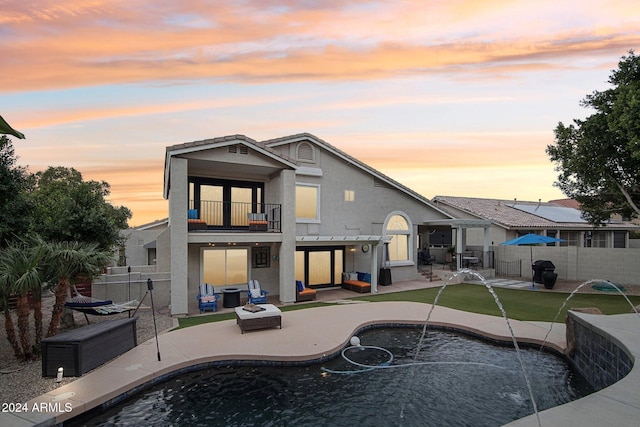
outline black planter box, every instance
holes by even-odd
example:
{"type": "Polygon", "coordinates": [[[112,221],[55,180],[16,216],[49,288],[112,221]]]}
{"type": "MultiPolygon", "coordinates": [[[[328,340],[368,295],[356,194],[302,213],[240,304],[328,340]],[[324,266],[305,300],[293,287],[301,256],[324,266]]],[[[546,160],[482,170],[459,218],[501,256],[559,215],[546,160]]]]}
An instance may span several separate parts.
{"type": "Polygon", "coordinates": [[[96,323],[48,338],[42,339],[41,343],[42,355],[42,377],[55,377],[60,366],[64,369],[64,376],[80,376],[129,350],[137,345],[136,326],[137,317],[96,323]]]}

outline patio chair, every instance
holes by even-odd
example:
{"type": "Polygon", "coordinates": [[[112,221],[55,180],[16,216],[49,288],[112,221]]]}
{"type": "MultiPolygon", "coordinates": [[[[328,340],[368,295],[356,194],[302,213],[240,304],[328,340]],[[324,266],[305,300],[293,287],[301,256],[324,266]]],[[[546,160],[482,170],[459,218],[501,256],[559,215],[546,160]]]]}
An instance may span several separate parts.
{"type": "Polygon", "coordinates": [[[436,259],[436,257],[431,255],[428,249],[426,249],[419,252],[419,261],[418,259],[419,264],[426,265],[431,265],[436,259]]]}
{"type": "Polygon", "coordinates": [[[306,301],[310,301],[315,300],[316,296],[316,290],[306,287],[303,282],[298,280],[296,283],[296,302],[306,301]]]}
{"type": "Polygon", "coordinates": [[[248,283],[248,292],[247,290],[248,298],[248,302],[255,304],[267,304],[267,297],[268,291],[261,289],[260,284],[257,280],[250,280],[248,283]]]}
{"type": "Polygon", "coordinates": [[[218,306],[217,302],[221,295],[214,292],[214,287],[210,284],[206,283],[200,285],[199,289],[200,289],[199,293],[197,297],[200,313],[202,313],[209,309],[216,313],[218,306]]]}

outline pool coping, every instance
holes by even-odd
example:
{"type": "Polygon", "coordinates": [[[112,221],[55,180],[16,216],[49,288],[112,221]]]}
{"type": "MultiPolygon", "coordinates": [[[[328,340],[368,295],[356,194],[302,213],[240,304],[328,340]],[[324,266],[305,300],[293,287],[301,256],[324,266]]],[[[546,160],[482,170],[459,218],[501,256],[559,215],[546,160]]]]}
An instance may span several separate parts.
{"type": "MultiPolygon", "coordinates": [[[[156,339],[146,341],[119,357],[70,383],[26,402],[27,408],[42,407],[51,411],[12,413],[0,413],[0,424],[4,426],[45,426],[56,425],[128,394],[131,389],[162,380],[175,371],[219,361],[268,361],[297,363],[326,358],[342,350],[357,331],[370,326],[382,324],[422,325],[433,306],[429,304],[410,302],[371,302],[360,304],[344,304],[282,312],[282,329],[267,329],[252,331],[242,334],[234,320],[209,323],[165,333],[157,336],[162,361],[157,360],[156,339]]],[[[611,418],[621,425],[637,420],[640,384],[637,380],[640,370],[634,366],[631,373],[621,381],[599,392],[573,402],[540,412],[539,416],[544,425],[604,425],[597,406],[610,407],[612,401],[628,409],[617,411],[605,423],[611,425],[611,418]],[[585,414],[585,405],[589,407],[589,415],[585,414]],[[587,398],[591,404],[580,403],[587,398]],[[618,385],[625,382],[624,390],[618,385]]],[[[460,330],[495,340],[510,342],[512,338],[504,318],[460,311],[439,306],[433,308],[429,325],[460,330]]],[[[546,340],[546,346],[562,354],[566,346],[565,324],[557,323],[508,320],[519,343],[541,344],[546,340]]],[[[627,347],[632,357],[640,353],[639,332],[633,332],[633,320],[627,315],[611,316],[592,316],[587,319],[609,332],[627,347]]],[[[513,422],[508,426],[539,426],[537,418],[533,415],[513,422]]]]}

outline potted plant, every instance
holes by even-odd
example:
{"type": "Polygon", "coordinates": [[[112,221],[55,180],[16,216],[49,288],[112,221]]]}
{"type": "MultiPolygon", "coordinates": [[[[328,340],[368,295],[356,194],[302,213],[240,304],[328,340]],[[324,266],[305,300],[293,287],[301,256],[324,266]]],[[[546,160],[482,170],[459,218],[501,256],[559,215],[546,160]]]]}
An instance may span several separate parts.
{"type": "Polygon", "coordinates": [[[543,283],[545,288],[548,289],[552,289],[554,286],[556,282],[558,275],[558,274],[553,271],[544,271],[542,274],[543,283]]]}

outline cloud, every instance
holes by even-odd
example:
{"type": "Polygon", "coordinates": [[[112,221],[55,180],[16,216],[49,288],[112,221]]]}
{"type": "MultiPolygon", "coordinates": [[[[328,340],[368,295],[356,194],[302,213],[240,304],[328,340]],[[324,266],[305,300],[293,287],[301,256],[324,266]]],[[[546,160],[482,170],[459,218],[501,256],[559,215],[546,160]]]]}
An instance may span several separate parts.
{"type": "Polygon", "coordinates": [[[299,97],[292,94],[274,94],[262,96],[237,96],[210,98],[200,98],[159,103],[152,100],[138,99],[130,103],[122,103],[111,105],[104,103],[93,103],[88,106],[84,104],[65,108],[53,109],[48,106],[35,106],[22,114],[21,125],[30,128],[40,128],[50,126],[116,118],[158,115],[201,110],[221,109],[254,106],[279,102],[291,102],[299,97]]]}
{"type": "Polygon", "coordinates": [[[400,131],[392,135],[366,134],[351,134],[332,143],[365,163],[381,170],[420,170],[425,173],[430,170],[449,169],[463,170],[485,168],[523,167],[542,164],[552,167],[545,150],[546,145],[553,143],[553,133],[549,132],[528,131],[514,132],[434,132],[404,133],[400,131]]]}
{"type": "Polygon", "coordinates": [[[569,27],[559,21],[562,11],[548,2],[534,9],[503,1],[483,2],[481,8],[471,1],[453,2],[451,6],[428,2],[361,2],[349,7],[303,7],[304,2],[291,2],[279,6],[275,3],[259,7],[257,3],[217,2],[213,9],[208,2],[190,1],[183,4],[134,2],[90,2],[86,5],[69,1],[41,9],[27,8],[14,2],[1,14],[0,21],[8,27],[6,41],[0,50],[4,59],[0,79],[0,91],[31,90],[156,81],[176,82],[213,79],[243,83],[374,79],[435,73],[467,78],[471,75],[506,76],[514,72],[562,66],[557,61],[589,52],[594,55],[627,49],[638,44],[640,37],[638,18],[609,17],[602,25],[595,25],[595,18],[602,8],[586,8],[579,11],[587,23],[569,27]],[[503,24],[509,25],[509,33],[501,29],[503,24]]]}

